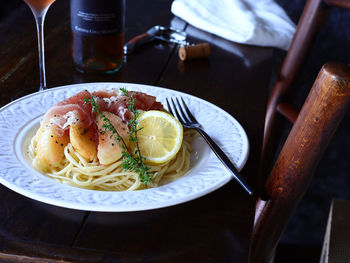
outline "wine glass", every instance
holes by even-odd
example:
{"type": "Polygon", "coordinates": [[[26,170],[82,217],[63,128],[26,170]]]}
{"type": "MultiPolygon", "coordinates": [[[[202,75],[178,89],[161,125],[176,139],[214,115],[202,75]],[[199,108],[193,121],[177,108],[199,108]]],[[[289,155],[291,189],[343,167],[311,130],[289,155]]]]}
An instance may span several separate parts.
{"type": "Polygon", "coordinates": [[[46,87],[45,63],[44,50],[44,22],[46,13],[50,6],[55,0],[24,0],[24,1],[30,8],[34,16],[36,22],[37,32],[38,41],[39,59],[40,84],[40,86],[39,90],[41,91],[45,89],[46,87]]]}

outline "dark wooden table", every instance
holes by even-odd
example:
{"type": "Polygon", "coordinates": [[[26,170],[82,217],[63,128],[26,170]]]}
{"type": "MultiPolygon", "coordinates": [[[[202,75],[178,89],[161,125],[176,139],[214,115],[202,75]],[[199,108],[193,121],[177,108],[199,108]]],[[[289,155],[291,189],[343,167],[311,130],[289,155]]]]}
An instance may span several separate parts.
{"type": "MultiPolygon", "coordinates": [[[[63,259],[69,262],[249,262],[249,250],[255,207],[255,198],[247,195],[234,180],[218,190],[193,201],[171,207],[141,212],[107,213],[80,211],[57,207],[26,198],[0,185],[0,262],[55,262],[63,259]]],[[[75,83],[106,81],[139,83],[154,85],[185,92],[197,96],[217,105],[231,114],[240,122],[247,132],[250,142],[250,156],[242,172],[252,187],[257,188],[259,157],[262,142],[264,119],[271,65],[272,49],[237,45],[194,29],[182,21],[176,20],[170,12],[171,0],[155,0],[149,1],[127,0],[126,40],[145,31],[154,25],[159,24],[167,26],[175,23],[192,34],[201,33],[202,40],[190,35],[189,40],[195,43],[205,40],[212,42],[212,53],[209,58],[191,61],[184,63],[179,61],[177,54],[178,46],[156,42],[148,45],[136,53],[125,58],[125,62],[121,70],[115,75],[84,75],[74,69],[70,53],[70,38],[69,1],[59,0],[48,11],[45,28],[46,34],[46,50],[47,84],[51,87],[75,83]]],[[[28,7],[24,5],[0,21],[0,105],[2,106],[24,95],[38,91],[39,81],[36,34],[34,20],[28,7]]]]}

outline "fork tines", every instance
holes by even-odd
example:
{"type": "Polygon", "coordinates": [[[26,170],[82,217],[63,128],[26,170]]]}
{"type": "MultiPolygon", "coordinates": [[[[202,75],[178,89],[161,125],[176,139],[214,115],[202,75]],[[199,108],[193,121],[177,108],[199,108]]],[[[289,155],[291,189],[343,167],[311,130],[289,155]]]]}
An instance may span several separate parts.
{"type": "Polygon", "coordinates": [[[193,115],[191,113],[187,106],[182,97],[180,97],[181,103],[177,97],[174,98],[176,99],[171,98],[168,100],[167,98],[166,100],[168,111],[175,117],[184,125],[185,124],[189,124],[195,122],[197,122],[193,115]]]}

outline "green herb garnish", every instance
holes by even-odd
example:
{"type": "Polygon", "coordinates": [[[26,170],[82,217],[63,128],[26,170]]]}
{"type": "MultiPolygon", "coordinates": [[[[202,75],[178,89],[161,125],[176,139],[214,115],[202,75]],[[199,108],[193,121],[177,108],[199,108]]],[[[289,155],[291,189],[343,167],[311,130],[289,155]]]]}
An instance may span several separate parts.
{"type": "Polygon", "coordinates": [[[98,106],[95,101],[94,96],[90,98],[84,98],[84,102],[92,105],[93,110],[97,112],[99,116],[104,122],[102,126],[104,131],[108,131],[111,133],[111,137],[115,140],[122,149],[121,153],[122,159],[122,167],[124,170],[136,172],[139,176],[141,182],[147,185],[151,183],[158,173],[154,173],[149,169],[151,169],[145,162],[145,157],[142,156],[139,147],[137,135],[137,132],[143,128],[137,128],[138,121],[135,119],[140,115],[139,111],[135,107],[135,99],[133,98],[133,94],[128,92],[124,87],[120,89],[124,97],[125,95],[128,99],[127,106],[131,113],[132,113],[132,117],[129,121],[128,125],[130,129],[129,134],[129,140],[135,143],[136,147],[134,154],[129,150],[124,140],[120,135],[109,119],[100,111],[98,106]]]}

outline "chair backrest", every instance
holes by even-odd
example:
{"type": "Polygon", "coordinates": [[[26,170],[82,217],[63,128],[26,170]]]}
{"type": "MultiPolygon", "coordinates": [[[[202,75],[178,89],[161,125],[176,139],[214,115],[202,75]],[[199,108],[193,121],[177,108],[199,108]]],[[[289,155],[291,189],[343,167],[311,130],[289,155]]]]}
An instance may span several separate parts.
{"type": "Polygon", "coordinates": [[[269,168],[266,164],[270,163],[276,151],[278,139],[278,125],[276,125],[276,120],[279,112],[293,123],[299,111],[290,104],[283,103],[284,101],[288,101],[288,97],[291,92],[291,86],[299,71],[307,53],[316,34],[322,27],[328,15],[331,6],[347,9],[350,9],[350,0],[307,0],[305,7],[297,25],[297,29],[290,47],[284,60],[277,80],[274,86],[268,103],[266,116],[264,138],[262,154],[263,173],[267,174],[269,168]]]}
{"type": "Polygon", "coordinates": [[[338,125],[342,119],[350,104],[350,65],[335,63],[327,63],[322,68],[301,110],[270,174],[267,180],[264,191],[261,198],[257,204],[252,246],[251,262],[268,262],[280,238],[289,219],[305,192],[312,177],[314,171],[330,140],[338,125]]]}

